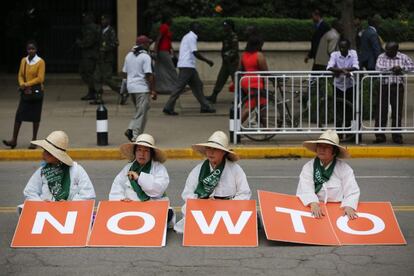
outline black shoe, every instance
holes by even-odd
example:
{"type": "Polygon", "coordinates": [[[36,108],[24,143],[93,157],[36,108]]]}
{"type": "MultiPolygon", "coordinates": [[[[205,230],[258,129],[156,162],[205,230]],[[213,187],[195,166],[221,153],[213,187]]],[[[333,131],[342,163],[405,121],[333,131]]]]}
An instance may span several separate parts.
{"type": "Polygon", "coordinates": [[[168,110],[164,108],[163,111],[163,113],[170,116],[174,116],[178,115],[178,113],[174,111],[168,110]]]}
{"type": "Polygon", "coordinates": [[[386,138],[377,137],[373,142],[373,144],[377,144],[384,143],[386,142],[386,138]]]}
{"type": "Polygon", "coordinates": [[[214,108],[210,108],[204,109],[206,108],[202,108],[201,110],[200,108],[200,113],[216,113],[216,110],[214,108]]]}
{"type": "Polygon", "coordinates": [[[121,94],[120,106],[121,105],[126,105],[127,103],[127,99],[128,101],[129,94],[125,93],[126,94],[121,94]]]}
{"type": "Polygon", "coordinates": [[[133,139],[133,131],[131,129],[127,129],[124,133],[124,134],[131,143],[133,139]]]}
{"type": "Polygon", "coordinates": [[[16,147],[17,143],[13,143],[12,141],[2,140],[3,144],[6,146],[12,148],[10,149],[14,149],[16,147]]]}
{"type": "Polygon", "coordinates": [[[95,96],[92,94],[88,94],[84,96],[80,99],[83,101],[90,100],[95,100],[95,96]]]}
{"type": "Polygon", "coordinates": [[[401,144],[399,145],[403,144],[403,140],[402,137],[395,137],[394,139],[393,137],[393,142],[396,144],[401,144]]]}
{"type": "Polygon", "coordinates": [[[217,96],[214,94],[211,95],[206,97],[207,98],[205,99],[211,103],[215,104],[217,100],[217,96]]]}

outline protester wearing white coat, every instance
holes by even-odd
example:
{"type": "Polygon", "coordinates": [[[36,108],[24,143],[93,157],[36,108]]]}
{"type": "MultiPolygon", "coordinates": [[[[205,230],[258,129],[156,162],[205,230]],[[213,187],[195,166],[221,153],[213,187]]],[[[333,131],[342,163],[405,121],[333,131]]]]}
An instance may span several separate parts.
{"type": "MultiPolygon", "coordinates": [[[[245,174],[242,168],[236,162],[239,158],[234,152],[228,149],[228,137],[223,131],[217,131],[209,138],[207,143],[193,145],[193,149],[206,156],[207,160],[197,165],[190,173],[186,181],[185,187],[182,193],[182,197],[185,202],[188,199],[202,199],[241,200],[248,200],[251,196],[251,191],[245,174]]],[[[184,229],[186,203],[182,208],[183,218],[174,225],[174,230],[178,233],[183,233],[184,229]]]]}
{"type": "Polygon", "coordinates": [[[349,165],[338,158],[346,158],[350,156],[346,148],[339,145],[339,138],[335,131],[331,130],[327,130],[320,136],[318,140],[310,141],[305,141],[303,145],[308,149],[317,153],[317,157],[306,163],[303,168],[300,177],[296,195],[300,198],[301,202],[306,206],[310,205],[311,209],[313,215],[318,218],[324,215],[319,205],[319,201],[326,202],[340,202],[345,214],[351,219],[357,218],[356,212],[360,194],[360,190],[355,178],[353,171],[349,165]]]}

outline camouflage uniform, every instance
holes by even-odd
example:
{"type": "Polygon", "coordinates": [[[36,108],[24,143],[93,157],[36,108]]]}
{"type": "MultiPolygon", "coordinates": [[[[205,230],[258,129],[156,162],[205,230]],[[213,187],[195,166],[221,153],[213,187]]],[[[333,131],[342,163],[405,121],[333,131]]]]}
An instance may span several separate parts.
{"type": "Polygon", "coordinates": [[[97,62],[94,74],[94,88],[97,93],[97,101],[92,103],[98,103],[102,102],[103,84],[107,84],[111,89],[119,93],[121,83],[112,78],[113,71],[113,67],[115,60],[115,51],[119,45],[114,28],[109,26],[102,30],[100,37],[98,56],[97,62]]]}
{"type": "Polygon", "coordinates": [[[222,57],[222,65],[218,74],[215,86],[213,90],[213,94],[209,97],[206,98],[215,104],[217,95],[221,92],[229,76],[231,77],[234,83],[234,75],[238,68],[239,64],[239,54],[238,37],[236,33],[232,31],[228,34],[226,34],[223,40],[221,53],[222,57]]]}
{"type": "Polygon", "coordinates": [[[98,56],[99,41],[100,35],[100,29],[98,25],[94,23],[90,23],[83,26],[81,32],[81,39],[77,41],[77,44],[81,50],[81,58],[79,68],[79,72],[81,76],[83,81],[87,84],[89,89],[87,97],[81,98],[87,100],[95,97],[94,82],[94,73],[98,56]]]}

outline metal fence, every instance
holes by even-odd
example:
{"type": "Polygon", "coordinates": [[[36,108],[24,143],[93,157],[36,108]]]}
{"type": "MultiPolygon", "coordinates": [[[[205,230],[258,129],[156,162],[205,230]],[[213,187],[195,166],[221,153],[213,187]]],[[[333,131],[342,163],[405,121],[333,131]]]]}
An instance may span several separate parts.
{"type": "Polygon", "coordinates": [[[347,137],[359,144],[359,134],[368,133],[414,133],[414,97],[410,96],[409,91],[414,91],[414,74],[407,74],[396,76],[390,73],[383,73],[375,71],[355,71],[347,76],[343,75],[336,77],[329,71],[268,71],[264,72],[237,72],[235,88],[233,120],[230,127],[233,132],[233,141],[237,144],[238,137],[242,135],[254,140],[269,140],[275,135],[321,133],[327,129],[335,129],[342,139],[347,137]]]}

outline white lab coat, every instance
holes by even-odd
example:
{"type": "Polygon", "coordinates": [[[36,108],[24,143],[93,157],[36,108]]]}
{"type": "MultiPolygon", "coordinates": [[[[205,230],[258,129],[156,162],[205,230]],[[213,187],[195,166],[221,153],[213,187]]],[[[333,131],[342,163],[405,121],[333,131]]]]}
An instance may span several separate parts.
{"type": "MultiPolygon", "coordinates": [[[[246,175],[241,167],[237,163],[227,160],[226,161],[225,166],[221,175],[219,182],[210,197],[232,197],[233,200],[249,200],[251,197],[251,192],[246,175]]],[[[182,197],[185,203],[187,199],[197,199],[198,195],[194,193],[197,187],[200,172],[203,162],[195,167],[190,173],[186,181],[185,187],[182,193],[182,197]]],[[[174,225],[174,230],[179,233],[183,233],[184,230],[185,214],[186,205],[184,203],[182,210],[183,218],[174,225]]],[[[210,164],[210,169],[212,172],[213,169],[210,164]]]]}
{"type": "MultiPolygon", "coordinates": [[[[139,176],[137,181],[140,186],[145,193],[154,200],[161,199],[165,200],[169,198],[163,197],[163,195],[167,188],[169,183],[169,176],[167,170],[164,165],[156,161],[152,161],[152,164],[149,175],[148,173],[141,172],[139,176]]],[[[126,165],[115,178],[113,183],[111,189],[109,196],[109,200],[122,200],[126,198],[135,201],[140,201],[140,200],[137,194],[133,189],[127,176],[127,174],[131,167],[133,163],[131,162],[126,165]]]]}
{"type": "Polygon", "coordinates": [[[305,206],[306,206],[313,202],[317,202],[321,201],[325,202],[341,202],[341,207],[350,207],[356,210],[357,208],[360,194],[360,190],[355,178],[352,168],[345,162],[339,159],[336,160],[336,164],[333,172],[329,180],[324,183],[318,194],[315,194],[315,187],[313,179],[313,170],[314,158],[304,165],[300,177],[296,195],[297,195],[305,206]]]}
{"type": "MultiPolygon", "coordinates": [[[[82,166],[76,162],[73,163],[69,170],[70,176],[70,189],[67,201],[88,200],[95,199],[96,195],[91,181],[88,175],[82,166]]],[[[31,200],[40,201],[44,200],[55,201],[55,200],[49,189],[47,181],[45,177],[41,175],[41,171],[42,167],[39,167],[31,177],[28,182],[23,192],[26,200],[31,200]]]]}

